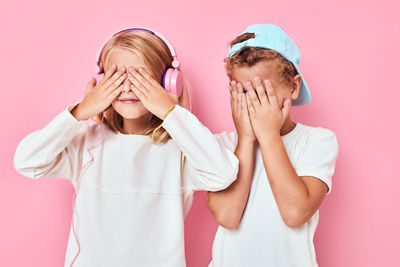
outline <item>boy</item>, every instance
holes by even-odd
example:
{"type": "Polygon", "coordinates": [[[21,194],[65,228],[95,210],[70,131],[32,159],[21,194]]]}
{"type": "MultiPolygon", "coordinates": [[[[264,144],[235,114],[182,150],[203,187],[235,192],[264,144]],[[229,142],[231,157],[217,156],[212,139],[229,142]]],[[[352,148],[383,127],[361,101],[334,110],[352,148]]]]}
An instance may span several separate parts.
{"type": "Polygon", "coordinates": [[[305,105],[311,102],[310,92],[299,70],[300,54],[295,44],[279,27],[269,24],[250,25],[244,33],[233,40],[225,66],[230,81],[232,113],[237,132],[229,135],[229,142],[240,162],[237,180],[225,190],[217,192],[209,192],[207,200],[209,208],[220,225],[213,244],[213,259],[209,266],[216,267],[255,267],[260,266],[283,267],[317,267],[313,242],[313,238],[318,221],[318,209],[327,193],[331,192],[331,181],[338,152],[338,146],[335,134],[330,130],[318,127],[312,127],[293,122],[290,117],[290,105],[305,105]]]}

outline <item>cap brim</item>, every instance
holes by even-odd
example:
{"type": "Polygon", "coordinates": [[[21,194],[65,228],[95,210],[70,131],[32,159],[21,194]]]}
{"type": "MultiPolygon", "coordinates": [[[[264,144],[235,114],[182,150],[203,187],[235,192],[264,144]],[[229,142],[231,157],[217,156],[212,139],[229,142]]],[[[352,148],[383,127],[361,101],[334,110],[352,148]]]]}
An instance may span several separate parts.
{"type": "Polygon", "coordinates": [[[297,106],[302,105],[306,105],[311,103],[311,95],[307,84],[303,76],[297,66],[295,65],[297,71],[300,75],[302,77],[302,81],[298,98],[293,101],[292,104],[292,105],[297,106]]]}

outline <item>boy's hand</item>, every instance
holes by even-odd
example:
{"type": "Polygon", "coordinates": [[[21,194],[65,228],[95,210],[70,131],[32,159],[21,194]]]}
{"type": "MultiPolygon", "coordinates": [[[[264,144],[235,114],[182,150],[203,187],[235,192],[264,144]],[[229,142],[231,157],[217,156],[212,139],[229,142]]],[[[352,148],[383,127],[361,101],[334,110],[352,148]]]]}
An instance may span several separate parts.
{"type": "Polygon", "coordinates": [[[255,141],[256,139],[251,124],[249,116],[248,111],[245,94],[244,93],[242,84],[235,81],[230,81],[230,100],[232,112],[232,115],[239,138],[243,137],[251,141],[255,141]]]}
{"type": "Polygon", "coordinates": [[[258,140],[274,135],[280,135],[280,130],[289,115],[291,102],[288,98],[285,100],[282,109],[279,105],[276,93],[270,81],[266,80],[262,83],[259,77],[254,77],[255,89],[250,81],[246,83],[246,88],[247,92],[246,97],[250,118],[254,132],[258,140]]]}
{"type": "Polygon", "coordinates": [[[116,65],[113,65],[105,74],[103,78],[98,82],[96,82],[96,78],[92,77],[88,84],[85,92],[83,101],[76,106],[72,111],[71,109],[71,114],[78,120],[86,120],[104,111],[115,99],[122,91],[122,86],[120,86],[126,78],[126,71],[124,67],[120,67],[117,71],[116,65]]]}
{"type": "Polygon", "coordinates": [[[168,111],[171,106],[178,103],[178,97],[175,95],[166,91],[160,84],[160,83],[153,79],[149,73],[145,69],[140,67],[136,71],[132,66],[128,70],[128,78],[132,83],[131,87],[135,94],[149,111],[158,117],[158,118],[163,119],[164,114],[168,111]]]}

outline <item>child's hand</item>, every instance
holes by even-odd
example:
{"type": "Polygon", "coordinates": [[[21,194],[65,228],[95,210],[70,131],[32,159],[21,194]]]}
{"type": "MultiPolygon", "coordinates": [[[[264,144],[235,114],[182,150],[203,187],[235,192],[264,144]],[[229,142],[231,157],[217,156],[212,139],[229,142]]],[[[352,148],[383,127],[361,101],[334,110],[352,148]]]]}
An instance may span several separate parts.
{"type": "Polygon", "coordinates": [[[163,119],[164,114],[170,109],[173,104],[178,104],[178,97],[175,95],[166,91],[160,84],[160,83],[153,79],[149,73],[145,69],[140,67],[136,71],[132,66],[128,70],[128,78],[132,83],[131,87],[135,94],[149,111],[158,117],[158,118],[163,119]]]}
{"type": "Polygon", "coordinates": [[[241,83],[237,83],[235,80],[230,83],[230,98],[232,113],[233,120],[239,137],[247,138],[251,141],[255,141],[256,139],[251,125],[246,101],[246,97],[243,90],[243,86],[241,83]]]}
{"type": "Polygon", "coordinates": [[[104,111],[114,100],[122,91],[122,86],[120,86],[126,78],[126,72],[125,67],[120,67],[117,71],[117,68],[114,64],[105,74],[103,78],[96,84],[96,79],[92,77],[87,86],[84,97],[83,101],[76,106],[72,111],[71,109],[71,114],[78,120],[86,120],[104,111]]]}
{"type": "Polygon", "coordinates": [[[279,105],[276,93],[270,81],[266,80],[262,83],[259,77],[254,77],[255,86],[255,90],[251,82],[247,82],[246,87],[247,92],[246,97],[250,118],[254,132],[258,140],[274,135],[280,135],[280,130],[290,113],[290,99],[285,100],[282,109],[279,105]]]}

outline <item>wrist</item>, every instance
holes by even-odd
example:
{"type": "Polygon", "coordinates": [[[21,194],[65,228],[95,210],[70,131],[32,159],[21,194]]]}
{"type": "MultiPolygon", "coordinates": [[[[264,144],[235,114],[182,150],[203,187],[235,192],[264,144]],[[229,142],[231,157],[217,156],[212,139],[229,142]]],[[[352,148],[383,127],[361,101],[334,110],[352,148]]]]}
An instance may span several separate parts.
{"type": "Polygon", "coordinates": [[[165,120],[165,119],[171,111],[175,108],[176,104],[172,104],[168,106],[168,107],[164,109],[162,114],[160,114],[161,116],[159,117],[163,120],[165,120]]]}
{"type": "Polygon", "coordinates": [[[75,119],[79,121],[86,120],[88,119],[82,114],[81,103],[80,103],[76,105],[70,112],[73,117],[75,117],[75,119]]]}
{"type": "Polygon", "coordinates": [[[255,143],[257,139],[256,138],[254,135],[248,135],[238,132],[238,141],[240,141],[246,143],[255,143]]]}
{"type": "Polygon", "coordinates": [[[275,143],[282,140],[280,135],[278,131],[278,133],[272,132],[266,132],[261,135],[258,135],[257,138],[259,144],[268,145],[275,143]]]}

